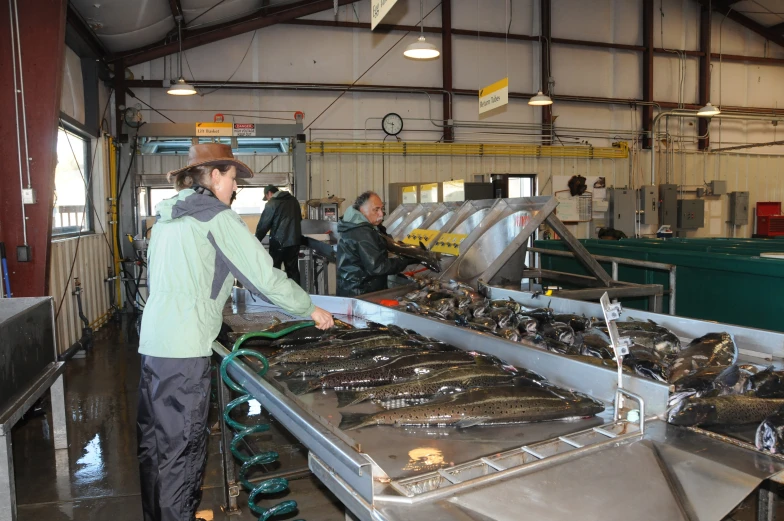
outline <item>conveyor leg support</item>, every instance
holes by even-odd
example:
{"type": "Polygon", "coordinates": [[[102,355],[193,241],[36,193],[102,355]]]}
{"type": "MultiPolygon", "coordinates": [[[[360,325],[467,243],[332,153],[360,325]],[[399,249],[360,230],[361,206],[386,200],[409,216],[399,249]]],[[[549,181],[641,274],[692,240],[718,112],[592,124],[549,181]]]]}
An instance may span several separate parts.
{"type": "Polygon", "coordinates": [[[68,445],[67,434],[64,389],[64,376],[61,374],[52,385],[50,389],[51,399],[53,431],[54,437],[54,445],[55,449],[67,449],[68,445]]]}
{"type": "Polygon", "coordinates": [[[778,518],[776,514],[778,499],[778,487],[774,482],[767,481],[762,484],[758,490],[758,512],[757,521],[774,521],[778,518]]]}
{"type": "Polygon", "coordinates": [[[0,521],[16,521],[16,502],[13,463],[13,457],[11,435],[0,436],[0,521]]]}
{"type": "MultiPolygon", "coordinates": [[[[231,515],[241,513],[238,503],[239,484],[236,477],[236,470],[230,447],[233,434],[231,430],[221,418],[221,430],[220,434],[221,438],[221,458],[224,482],[224,504],[223,509],[226,513],[231,515]]],[[[217,381],[217,395],[219,411],[224,411],[226,406],[231,399],[230,390],[219,375],[217,381]]]]}

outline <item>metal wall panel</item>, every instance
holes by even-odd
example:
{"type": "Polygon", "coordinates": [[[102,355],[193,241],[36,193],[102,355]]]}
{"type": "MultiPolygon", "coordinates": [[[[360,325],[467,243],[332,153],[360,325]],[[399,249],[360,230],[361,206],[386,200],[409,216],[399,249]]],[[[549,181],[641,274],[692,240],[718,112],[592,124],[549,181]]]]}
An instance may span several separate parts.
{"type": "Polygon", "coordinates": [[[113,264],[107,241],[109,237],[102,234],[91,234],[76,238],[53,240],[50,269],[50,295],[54,298],[55,312],[57,316],[56,322],[57,348],[59,353],[63,352],[81,337],[82,324],[79,320],[76,297],[73,295],[75,278],[79,278],[82,286],[82,301],[84,313],[92,325],[105,316],[112,304],[109,298],[109,286],[105,280],[108,275],[108,268],[113,264]],[[73,264],[73,275],[68,278],[73,264]]]}

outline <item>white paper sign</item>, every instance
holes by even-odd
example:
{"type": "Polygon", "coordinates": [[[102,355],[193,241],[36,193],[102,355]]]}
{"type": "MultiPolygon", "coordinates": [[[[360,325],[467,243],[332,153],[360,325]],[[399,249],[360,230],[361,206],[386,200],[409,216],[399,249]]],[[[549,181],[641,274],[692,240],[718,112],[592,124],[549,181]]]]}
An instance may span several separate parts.
{"type": "Polygon", "coordinates": [[[375,29],[376,27],[388,13],[398,0],[372,0],[371,21],[371,30],[375,29]]]}
{"type": "Polygon", "coordinates": [[[493,84],[479,90],[479,115],[508,104],[508,78],[505,78],[493,84]]]}

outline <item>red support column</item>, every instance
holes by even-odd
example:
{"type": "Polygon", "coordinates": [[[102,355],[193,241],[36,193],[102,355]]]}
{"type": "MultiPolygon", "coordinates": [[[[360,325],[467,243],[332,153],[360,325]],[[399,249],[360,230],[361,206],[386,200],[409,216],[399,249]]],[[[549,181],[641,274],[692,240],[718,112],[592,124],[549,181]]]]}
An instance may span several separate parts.
{"type": "MultiPolygon", "coordinates": [[[[543,93],[552,96],[549,90],[550,86],[550,69],[551,47],[552,42],[551,33],[551,0],[540,0],[540,14],[542,42],[541,45],[541,84],[543,93]]],[[[552,128],[552,105],[546,105],[541,107],[542,111],[542,145],[548,145],[552,144],[553,129],[552,128]]]]}
{"type": "MultiPolygon", "coordinates": [[[[15,120],[13,72],[14,58],[11,45],[11,27],[12,21],[7,2],[0,7],[0,117],[4,123],[0,127],[0,155],[3,159],[3,167],[0,173],[0,240],[6,244],[11,289],[15,297],[48,295],[51,228],[58,126],[65,47],[66,0],[18,0],[17,5],[25,87],[26,113],[31,182],[38,202],[24,206],[27,218],[27,241],[31,251],[30,262],[18,262],[17,247],[24,245],[21,192],[18,168],[17,140],[15,120]]],[[[23,135],[22,146],[23,183],[27,188],[23,135]]],[[[18,96],[20,115],[19,119],[21,127],[21,96],[18,96]]]]}
{"type": "MultiPolygon", "coordinates": [[[[653,106],[649,103],[652,103],[654,99],[653,87],[654,83],[653,62],[654,52],[653,25],[654,17],[654,0],[643,0],[643,44],[645,48],[643,52],[642,77],[643,93],[643,99],[647,104],[642,106],[642,119],[643,131],[652,132],[653,114],[653,106]]],[[[643,139],[643,148],[647,149],[651,149],[654,145],[650,137],[647,134],[643,139]]]]}
{"type": "Polygon", "coordinates": [[[451,97],[453,86],[452,57],[452,31],[451,0],[442,0],[441,8],[442,12],[442,57],[443,89],[447,91],[443,96],[444,142],[454,142],[454,130],[452,126],[449,126],[449,120],[453,119],[451,97]]]}
{"type": "MultiPolygon", "coordinates": [[[[703,106],[710,101],[711,79],[711,21],[712,13],[708,6],[701,6],[700,21],[700,49],[705,55],[700,57],[699,82],[698,93],[699,101],[699,105],[703,106]]],[[[703,136],[707,134],[709,128],[710,118],[698,118],[698,135],[703,136]]],[[[701,151],[710,147],[709,136],[698,140],[698,147],[701,151]]]]}

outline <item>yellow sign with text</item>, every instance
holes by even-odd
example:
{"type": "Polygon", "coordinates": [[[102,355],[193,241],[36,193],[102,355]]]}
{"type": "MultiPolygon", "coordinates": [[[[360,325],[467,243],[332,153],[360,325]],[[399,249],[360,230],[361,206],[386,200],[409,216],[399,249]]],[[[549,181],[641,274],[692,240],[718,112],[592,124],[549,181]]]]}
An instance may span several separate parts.
{"type": "Polygon", "coordinates": [[[196,124],[196,136],[219,137],[231,137],[233,133],[233,123],[208,122],[200,122],[196,124]]]}
{"type": "Polygon", "coordinates": [[[508,104],[508,94],[509,92],[508,77],[479,90],[479,115],[508,104]]]}

